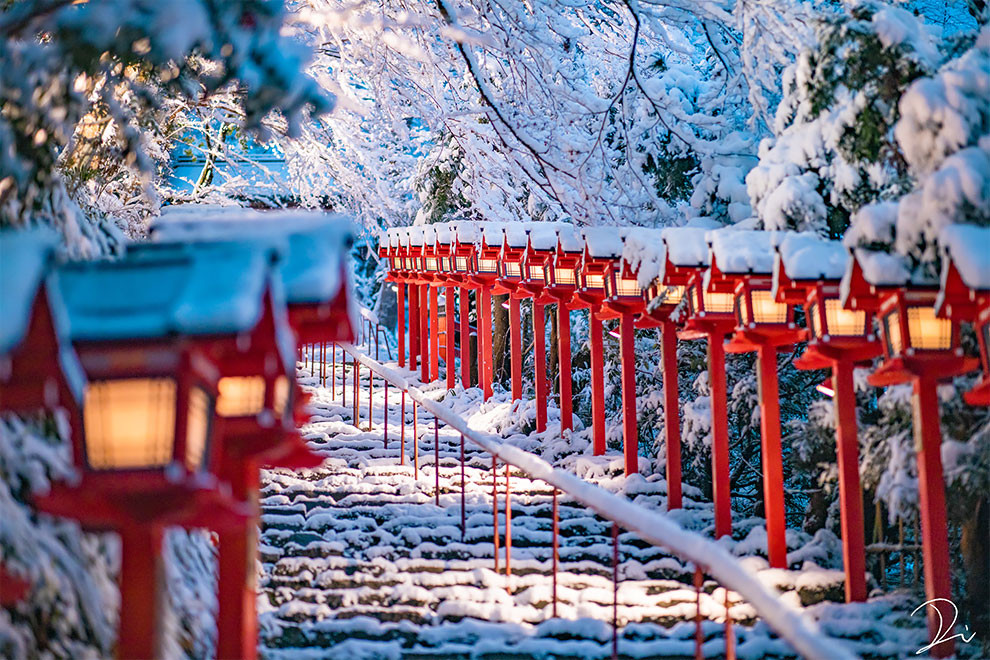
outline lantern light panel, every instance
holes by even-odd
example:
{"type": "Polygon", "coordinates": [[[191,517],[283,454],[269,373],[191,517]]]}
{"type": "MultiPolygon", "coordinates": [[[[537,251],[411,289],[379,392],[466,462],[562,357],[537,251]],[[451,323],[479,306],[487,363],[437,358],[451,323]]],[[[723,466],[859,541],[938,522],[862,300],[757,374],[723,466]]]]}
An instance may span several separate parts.
{"type": "MultiPolygon", "coordinates": [[[[171,460],[175,423],[177,387],[173,378],[129,378],[90,382],[86,389],[84,401],[84,425],[86,436],[86,456],[89,466],[94,470],[115,469],[139,469],[165,466],[171,460]]],[[[206,442],[195,437],[186,445],[193,448],[199,443],[201,451],[206,442]]],[[[191,433],[199,433],[202,429],[191,429],[191,433]]]]}
{"type": "Polygon", "coordinates": [[[224,377],[219,380],[218,386],[219,394],[217,404],[217,413],[222,417],[238,417],[256,415],[260,413],[264,407],[265,387],[265,379],[261,376],[244,376],[242,377],[224,377]]]}

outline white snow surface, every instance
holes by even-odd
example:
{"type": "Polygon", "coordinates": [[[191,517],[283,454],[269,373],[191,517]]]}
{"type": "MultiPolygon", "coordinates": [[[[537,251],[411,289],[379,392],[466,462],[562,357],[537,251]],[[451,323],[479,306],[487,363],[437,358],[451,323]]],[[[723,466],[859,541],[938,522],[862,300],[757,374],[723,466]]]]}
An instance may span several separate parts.
{"type": "Polygon", "coordinates": [[[760,230],[735,230],[731,227],[707,232],[706,239],[710,244],[713,258],[720,271],[728,273],[771,274],[773,267],[774,256],[773,245],[773,232],[760,230]]]}
{"type": "Polygon", "coordinates": [[[985,291],[990,290],[990,228],[967,224],[952,224],[942,229],[939,238],[939,243],[943,252],[943,274],[947,270],[950,261],[954,264],[964,283],[972,289],[985,291]]]}
{"type": "Polygon", "coordinates": [[[664,264],[666,254],[661,229],[647,228],[636,228],[629,231],[624,238],[622,258],[637,275],[637,280],[640,287],[645,289],[660,275],[664,264]]]}
{"type": "Polygon", "coordinates": [[[559,223],[557,234],[560,249],[566,252],[577,253],[582,252],[584,248],[584,240],[579,228],[572,224],[568,223],[559,223]]]}
{"type": "Polygon", "coordinates": [[[50,265],[57,238],[53,231],[41,230],[29,230],[25,231],[5,230],[0,233],[0,311],[0,355],[10,352],[23,340],[30,320],[31,309],[38,290],[44,281],[50,265]]]}
{"type": "Polygon", "coordinates": [[[850,259],[849,251],[838,241],[827,240],[812,232],[789,232],[777,237],[779,241],[776,250],[787,276],[794,280],[840,280],[844,274],[850,259]]]}
{"type": "Polygon", "coordinates": [[[710,252],[706,237],[709,230],[703,227],[676,227],[663,229],[661,234],[666,250],[667,259],[675,266],[693,267],[710,266],[710,252]]]}
{"type": "Polygon", "coordinates": [[[583,228],[581,232],[589,255],[598,258],[612,258],[621,257],[623,250],[623,238],[629,228],[607,226],[583,228]]]}

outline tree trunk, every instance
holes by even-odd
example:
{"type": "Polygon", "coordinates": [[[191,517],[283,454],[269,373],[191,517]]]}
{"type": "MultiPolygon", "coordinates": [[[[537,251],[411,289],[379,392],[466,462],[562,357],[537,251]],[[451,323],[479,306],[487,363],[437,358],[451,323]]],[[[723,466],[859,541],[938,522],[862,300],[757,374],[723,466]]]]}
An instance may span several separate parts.
{"type": "Polygon", "coordinates": [[[985,498],[976,502],[971,516],[963,523],[960,546],[966,577],[965,614],[969,619],[969,633],[976,633],[978,639],[987,640],[990,636],[990,608],[986,607],[990,599],[990,502],[985,498]]]}

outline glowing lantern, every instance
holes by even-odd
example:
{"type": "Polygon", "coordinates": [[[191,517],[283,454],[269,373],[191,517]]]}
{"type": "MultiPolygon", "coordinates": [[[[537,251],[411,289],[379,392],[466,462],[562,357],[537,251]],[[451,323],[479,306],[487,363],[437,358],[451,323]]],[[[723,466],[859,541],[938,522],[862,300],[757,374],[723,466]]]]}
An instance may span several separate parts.
{"type": "Polygon", "coordinates": [[[584,246],[583,237],[573,225],[559,222],[556,226],[556,239],[553,252],[546,265],[545,276],[545,293],[557,301],[558,343],[559,374],[560,380],[560,404],[562,429],[573,429],[573,420],[570,310],[581,307],[581,303],[575,303],[574,294],[577,288],[578,274],[584,246]]]}

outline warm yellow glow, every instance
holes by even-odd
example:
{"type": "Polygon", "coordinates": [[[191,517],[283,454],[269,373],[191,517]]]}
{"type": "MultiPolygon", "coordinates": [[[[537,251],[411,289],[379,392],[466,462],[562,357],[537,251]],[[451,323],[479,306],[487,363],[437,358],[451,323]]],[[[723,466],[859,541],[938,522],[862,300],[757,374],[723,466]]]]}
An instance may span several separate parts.
{"type": "Polygon", "coordinates": [[[822,336],[819,325],[819,304],[816,302],[809,307],[806,321],[812,337],[821,338],[822,336]]]}
{"type": "Polygon", "coordinates": [[[170,378],[137,378],[91,382],[85,391],[84,415],[87,461],[92,469],[114,469],[145,468],[165,465],[171,461],[174,439],[176,395],[176,383],[170,378]]]}
{"type": "Polygon", "coordinates": [[[531,265],[528,267],[529,277],[530,279],[542,282],[544,281],[544,267],[541,265],[531,265]]]}
{"type": "Polygon", "coordinates": [[[585,288],[600,290],[604,288],[604,276],[601,274],[587,274],[584,276],[585,288]]]}
{"type": "Polygon", "coordinates": [[[908,318],[908,328],[911,346],[915,349],[926,350],[943,350],[951,348],[952,332],[952,322],[948,319],[936,318],[934,307],[911,307],[907,309],[908,318]]]}
{"type": "Polygon", "coordinates": [[[827,334],[837,336],[860,336],[866,334],[866,311],[845,310],[838,299],[826,299],[825,305],[827,334]]]}
{"type": "Polygon", "coordinates": [[[642,295],[642,292],[636,279],[630,278],[619,278],[617,282],[618,296],[625,296],[638,297],[642,295]]]}
{"type": "Polygon", "coordinates": [[[233,417],[255,415],[261,412],[264,405],[265,383],[264,378],[260,376],[251,376],[249,377],[225,377],[220,379],[218,385],[219,394],[216,406],[218,414],[223,417],[233,417]]]}
{"type": "Polygon", "coordinates": [[[194,387],[190,392],[187,416],[187,427],[185,461],[187,468],[191,471],[196,471],[202,467],[210,428],[211,406],[210,396],[202,388],[194,387]]]}
{"type": "Polygon", "coordinates": [[[555,284],[560,285],[576,285],[576,280],[574,268],[561,268],[559,267],[554,269],[555,284]]]}
{"type": "Polygon", "coordinates": [[[490,273],[497,273],[497,260],[488,258],[478,258],[478,268],[479,272],[490,273]]]}
{"type": "Polygon", "coordinates": [[[732,293],[718,293],[704,292],[704,311],[707,313],[733,313],[734,297],[732,293]]]}
{"type": "Polygon", "coordinates": [[[288,403],[289,391],[289,382],[287,376],[278,376],[275,381],[273,395],[273,408],[277,416],[281,417],[288,403]]]}
{"type": "Polygon", "coordinates": [[[685,287],[679,285],[677,286],[669,286],[661,288],[659,294],[660,302],[665,305],[679,305],[685,294],[685,287]]]}
{"type": "Polygon", "coordinates": [[[760,290],[750,292],[753,315],[756,323],[763,324],[783,324],[787,322],[788,316],[788,305],[783,303],[776,302],[770,291],[760,290]]]}
{"type": "Polygon", "coordinates": [[[455,262],[456,260],[456,267],[458,271],[468,271],[468,261],[467,257],[461,256],[457,256],[455,262]]]}
{"type": "Polygon", "coordinates": [[[437,271],[437,257],[426,257],[426,271],[437,271]]]}
{"type": "Polygon", "coordinates": [[[883,320],[883,327],[889,356],[896,356],[901,354],[903,347],[900,326],[899,315],[897,311],[893,311],[886,315],[883,320]]]}
{"type": "Polygon", "coordinates": [[[519,263],[510,261],[504,262],[506,277],[521,278],[521,267],[519,263]]]}

